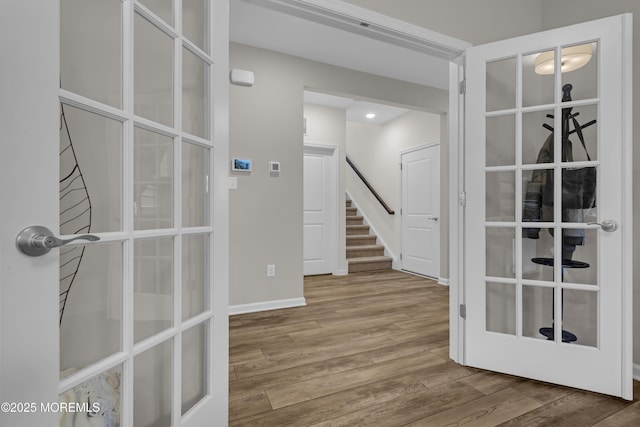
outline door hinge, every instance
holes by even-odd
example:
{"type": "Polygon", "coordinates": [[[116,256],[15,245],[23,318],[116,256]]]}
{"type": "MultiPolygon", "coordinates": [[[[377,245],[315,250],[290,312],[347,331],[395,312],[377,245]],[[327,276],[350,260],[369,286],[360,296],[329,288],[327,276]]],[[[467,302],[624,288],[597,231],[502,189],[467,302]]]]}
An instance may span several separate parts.
{"type": "Polygon", "coordinates": [[[466,192],[462,191],[463,192],[460,192],[458,200],[459,200],[459,205],[464,207],[465,205],[466,207],[466,192]]]}
{"type": "Polygon", "coordinates": [[[401,172],[403,169],[403,164],[401,163],[399,163],[400,167],[401,172]]]}
{"type": "Polygon", "coordinates": [[[400,210],[400,214],[402,217],[403,212],[402,207],[400,210]]]}
{"type": "Polygon", "coordinates": [[[465,79],[459,82],[459,93],[462,94],[466,94],[466,79],[465,79]]]}
{"type": "Polygon", "coordinates": [[[400,253],[399,258],[401,261],[402,259],[402,253],[400,253]]]}
{"type": "Polygon", "coordinates": [[[460,304],[459,309],[460,317],[464,319],[466,319],[466,305],[464,304],[460,304]]]}

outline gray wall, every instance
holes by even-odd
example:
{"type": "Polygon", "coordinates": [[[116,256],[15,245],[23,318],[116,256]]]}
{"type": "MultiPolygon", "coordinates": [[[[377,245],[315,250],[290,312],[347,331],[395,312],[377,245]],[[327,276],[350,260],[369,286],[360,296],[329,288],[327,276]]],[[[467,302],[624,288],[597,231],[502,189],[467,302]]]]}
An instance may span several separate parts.
{"type": "Polygon", "coordinates": [[[230,293],[229,302],[231,306],[303,298],[302,217],[302,168],[303,150],[302,137],[303,91],[307,89],[329,93],[348,94],[367,99],[377,99],[439,114],[447,111],[449,94],[445,91],[380,77],[233,43],[230,48],[230,67],[254,71],[256,83],[252,88],[232,86],[230,92],[230,157],[248,157],[253,159],[253,173],[238,174],[238,190],[230,192],[230,293]],[[269,160],[280,160],[282,171],[278,178],[269,176],[267,168],[269,160]],[[266,264],[276,264],[276,277],[266,278],[266,264]]]}

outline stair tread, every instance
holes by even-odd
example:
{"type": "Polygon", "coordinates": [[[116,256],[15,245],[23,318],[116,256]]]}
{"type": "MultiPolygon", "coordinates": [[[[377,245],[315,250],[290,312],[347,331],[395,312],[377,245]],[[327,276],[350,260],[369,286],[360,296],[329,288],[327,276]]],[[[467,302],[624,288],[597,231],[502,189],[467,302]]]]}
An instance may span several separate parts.
{"type": "Polygon", "coordinates": [[[359,264],[360,263],[381,262],[392,261],[392,258],[387,256],[371,256],[369,257],[348,258],[347,261],[350,263],[355,263],[359,264]]]}
{"type": "Polygon", "coordinates": [[[383,245],[379,245],[375,244],[377,245],[367,245],[349,246],[348,245],[347,250],[356,250],[360,251],[369,250],[380,249],[384,249],[383,245]]]}
{"type": "Polygon", "coordinates": [[[352,239],[361,239],[365,238],[372,239],[370,238],[375,238],[378,236],[371,234],[353,234],[351,235],[346,235],[347,240],[352,239]]]}

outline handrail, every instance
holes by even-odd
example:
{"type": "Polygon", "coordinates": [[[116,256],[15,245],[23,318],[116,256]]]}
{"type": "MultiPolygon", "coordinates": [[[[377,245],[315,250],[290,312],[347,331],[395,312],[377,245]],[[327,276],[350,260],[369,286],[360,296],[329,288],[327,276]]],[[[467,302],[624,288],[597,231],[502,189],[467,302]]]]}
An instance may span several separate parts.
{"type": "Polygon", "coordinates": [[[353,170],[363,182],[365,185],[371,192],[384,208],[390,215],[394,215],[395,213],[385,202],[381,197],[362,174],[349,158],[350,157],[346,157],[346,160],[353,170]]]}

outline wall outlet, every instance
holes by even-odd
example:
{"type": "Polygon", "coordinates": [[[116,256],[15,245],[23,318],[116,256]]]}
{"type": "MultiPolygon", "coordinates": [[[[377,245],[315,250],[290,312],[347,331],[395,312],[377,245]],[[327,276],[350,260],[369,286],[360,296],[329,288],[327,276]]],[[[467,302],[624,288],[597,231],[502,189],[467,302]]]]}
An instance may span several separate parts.
{"type": "Polygon", "coordinates": [[[275,264],[270,264],[268,265],[267,266],[267,277],[275,277],[276,272],[276,268],[275,264]]]}

